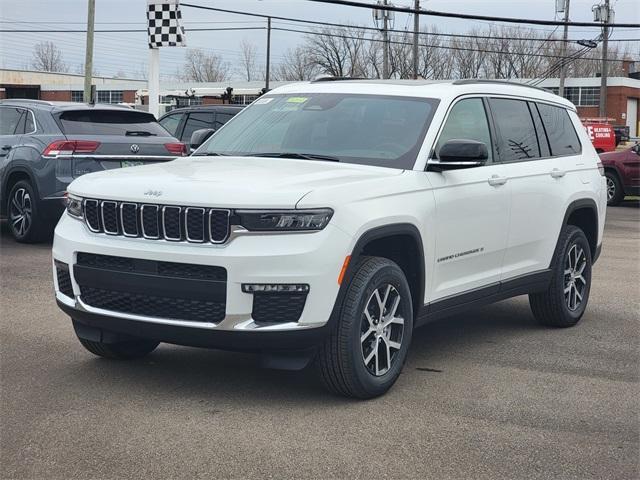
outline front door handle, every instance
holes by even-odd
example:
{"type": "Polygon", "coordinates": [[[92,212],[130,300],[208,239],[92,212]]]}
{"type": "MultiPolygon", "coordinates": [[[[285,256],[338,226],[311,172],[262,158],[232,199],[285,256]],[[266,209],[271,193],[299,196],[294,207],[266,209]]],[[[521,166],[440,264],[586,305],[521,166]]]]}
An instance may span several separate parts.
{"type": "Polygon", "coordinates": [[[550,173],[551,177],[554,178],[562,178],[564,175],[565,177],[566,172],[557,168],[554,168],[550,173]]]}
{"type": "Polygon", "coordinates": [[[488,180],[489,185],[497,187],[498,186],[504,185],[507,181],[507,177],[502,177],[498,175],[492,175],[488,180]]]}
{"type": "Polygon", "coordinates": [[[13,145],[4,145],[0,148],[4,151],[6,151],[11,150],[12,146],[13,145]]]}

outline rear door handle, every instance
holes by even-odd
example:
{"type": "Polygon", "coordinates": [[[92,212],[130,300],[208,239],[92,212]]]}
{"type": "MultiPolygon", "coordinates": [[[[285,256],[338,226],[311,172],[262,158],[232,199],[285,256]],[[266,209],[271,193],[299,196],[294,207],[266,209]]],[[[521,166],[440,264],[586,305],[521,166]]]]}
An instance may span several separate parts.
{"type": "Polygon", "coordinates": [[[562,178],[566,173],[565,171],[554,168],[550,173],[551,177],[554,178],[562,178]]]}
{"type": "Polygon", "coordinates": [[[504,185],[507,181],[507,177],[502,177],[498,175],[492,175],[488,180],[489,185],[497,187],[498,186],[504,185]]]}

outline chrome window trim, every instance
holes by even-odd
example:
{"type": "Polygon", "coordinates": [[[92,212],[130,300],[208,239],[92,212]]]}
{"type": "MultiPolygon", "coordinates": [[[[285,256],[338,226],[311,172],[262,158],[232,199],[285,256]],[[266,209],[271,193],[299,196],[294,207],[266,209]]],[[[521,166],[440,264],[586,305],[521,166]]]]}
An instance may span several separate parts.
{"type": "Polygon", "coordinates": [[[111,235],[119,235],[119,231],[117,227],[118,223],[117,217],[118,207],[118,203],[115,201],[111,201],[107,200],[100,202],[100,212],[102,223],[102,229],[106,234],[111,235]],[[107,230],[106,225],[104,218],[104,208],[105,204],[113,204],[116,216],[116,231],[111,231],[107,230]]]}
{"type": "MultiPolygon", "coordinates": [[[[185,212],[184,221],[185,233],[187,241],[194,243],[204,243],[206,240],[206,234],[205,221],[207,218],[206,209],[201,207],[186,207],[185,212]],[[202,212],[202,240],[197,239],[193,239],[189,234],[188,223],[188,217],[189,211],[193,210],[197,210],[202,212]]],[[[210,228],[210,222],[209,224],[209,230],[210,228]]]]}
{"type": "MultiPolygon", "coordinates": [[[[98,200],[94,199],[85,199],[83,202],[83,214],[85,221],[85,223],[90,231],[94,233],[100,233],[101,231],[100,226],[96,229],[95,229],[91,226],[86,213],[86,204],[89,202],[95,202],[96,206],[96,212],[99,212],[100,208],[100,203],[98,200]]],[[[98,224],[100,220],[98,216],[98,224]]]]}
{"type": "Polygon", "coordinates": [[[163,235],[166,240],[173,241],[182,241],[182,228],[180,220],[180,216],[182,211],[182,207],[176,206],[166,205],[162,207],[162,225],[163,235]],[[165,226],[165,214],[168,209],[177,209],[178,211],[178,237],[170,237],[167,233],[165,226]]]}
{"type": "Polygon", "coordinates": [[[208,222],[209,238],[210,242],[216,244],[221,244],[226,242],[229,237],[230,223],[229,218],[230,220],[231,211],[228,209],[216,209],[214,208],[209,210],[208,218],[208,222]],[[219,241],[213,240],[213,237],[211,227],[211,217],[213,212],[226,212],[227,216],[227,230],[224,239],[219,241]]]}
{"type": "Polygon", "coordinates": [[[156,218],[159,211],[159,206],[152,204],[144,204],[140,206],[140,217],[143,237],[147,239],[153,239],[155,240],[160,239],[160,223],[158,220],[158,236],[153,236],[147,235],[144,226],[144,211],[145,207],[151,207],[155,208],[156,212],[156,218]]]}
{"type": "Polygon", "coordinates": [[[139,237],[139,228],[138,223],[139,225],[138,218],[138,204],[130,202],[121,202],[120,205],[120,222],[122,230],[123,235],[130,238],[139,237]],[[135,209],[134,215],[136,220],[136,234],[131,234],[127,233],[125,227],[124,223],[124,219],[123,208],[126,205],[133,205],[135,209]]]}

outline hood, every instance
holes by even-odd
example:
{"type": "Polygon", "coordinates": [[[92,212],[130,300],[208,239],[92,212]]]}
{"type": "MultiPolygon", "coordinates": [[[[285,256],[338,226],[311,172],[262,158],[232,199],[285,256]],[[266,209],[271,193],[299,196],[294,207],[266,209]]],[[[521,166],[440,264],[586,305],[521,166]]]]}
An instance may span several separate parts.
{"type": "Polygon", "coordinates": [[[320,161],[242,157],[187,157],[164,163],[104,171],[81,176],[67,187],[70,193],[83,197],[128,201],[197,206],[214,206],[224,208],[293,208],[304,195],[314,190],[332,186],[355,184],[369,180],[400,175],[402,170],[388,168],[320,161]]]}

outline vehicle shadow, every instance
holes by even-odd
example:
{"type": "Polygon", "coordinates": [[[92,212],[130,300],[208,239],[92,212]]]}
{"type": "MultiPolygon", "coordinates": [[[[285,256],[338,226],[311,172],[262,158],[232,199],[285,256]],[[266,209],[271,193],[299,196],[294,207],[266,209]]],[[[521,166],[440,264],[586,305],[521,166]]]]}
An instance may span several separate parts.
{"type": "Polygon", "coordinates": [[[634,198],[630,199],[627,199],[622,202],[618,205],[618,207],[629,208],[640,208],[640,198],[634,198]]]}
{"type": "MultiPolygon", "coordinates": [[[[293,407],[314,405],[321,406],[347,404],[351,401],[330,394],[324,390],[312,366],[302,371],[280,371],[260,368],[258,355],[244,353],[199,349],[162,344],[157,350],[144,359],[128,362],[111,361],[93,357],[81,351],[74,360],[73,375],[82,379],[99,379],[93,387],[99,390],[101,395],[117,398],[122,395],[127,396],[133,390],[143,390],[145,395],[162,397],[164,401],[178,402],[197,399],[213,403],[217,401],[258,405],[271,401],[283,402],[293,407]]],[[[488,344],[500,343],[510,337],[518,337],[524,332],[541,328],[535,323],[527,305],[521,302],[503,302],[429,324],[415,331],[410,353],[404,370],[432,371],[430,366],[437,365],[439,369],[446,368],[446,361],[460,353],[466,355],[474,349],[486,349],[488,344]]],[[[397,386],[393,391],[403,395],[397,386]]]]}

